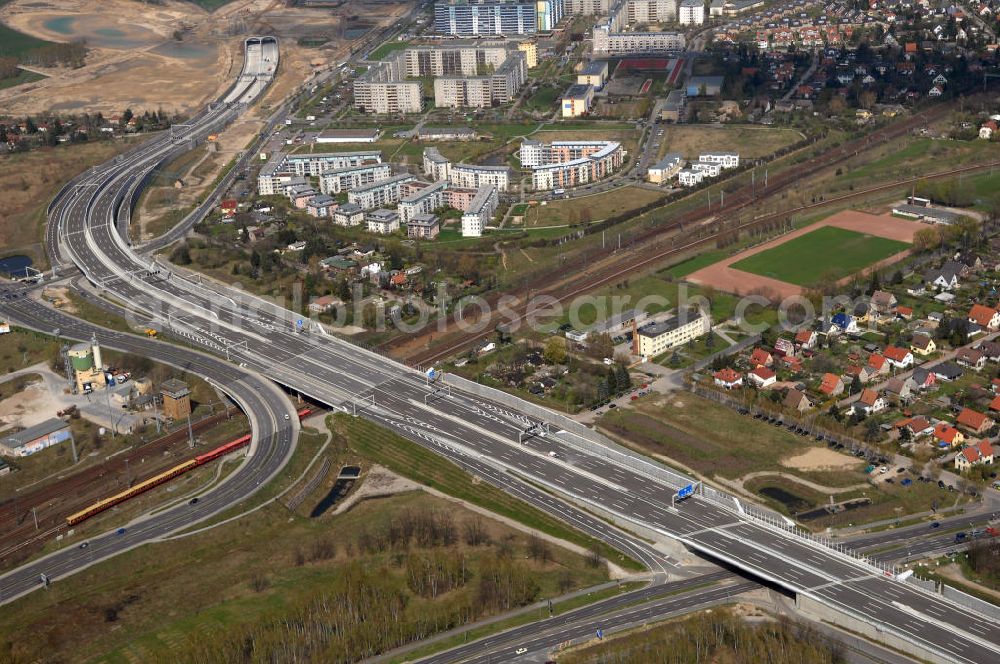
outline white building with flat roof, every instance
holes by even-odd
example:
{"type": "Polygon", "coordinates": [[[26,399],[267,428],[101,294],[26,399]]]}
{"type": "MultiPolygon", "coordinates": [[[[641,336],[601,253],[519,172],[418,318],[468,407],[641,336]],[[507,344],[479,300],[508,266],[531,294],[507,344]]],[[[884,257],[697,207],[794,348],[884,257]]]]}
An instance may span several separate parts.
{"type": "Polygon", "coordinates": [[[496,166],[465,164],[453,164],[450,168],[449,181],[456,186],[467,188],[478,188],[487,184],[494,186],[500,192],[508,192],[510,179],[510,169],[506,166],[496,166]]]}
{"type": "Polygon", "coordinates": [[[385,235],[393,233],[400,229],[400,216],[395,210],[381,209],[377,209],[369,212],[365,215],[365,220],[368,232],[372,233],[385,235]]]}
{"type": "Polygon", "coordinates": [[[701,171],[690,169],[683,169],[678,174],[678,181],[682,186],[691,187],[696,186],[704,180],[705,174],[701,171]]]}
{"type": "Polygon", "coordinates": [[[321,192],[325,194],[336,194],[354,189],[375,182],[391,178],[391,168],[389,164],[377,163],[349,167],[326,172],[319,176],[321,192]]]}
{"type": "Polygon", "coordinates": [[[739,153],[733,152],[708,152],[700,154],[699,161],[702,162],[719,164],[724,169],[738,168],[740,161],[739,153]]]}
{"type": "Polygon", "coordinates": [[[397,204],[402,199],[402,185],[416,180],[414,176],[406,174],[401,174],[348,191],[348,202],[356,204],[365,211],[397,204]]]}
{"type": "Polygon", "coordinates": [[[462,237],[478,237],[482,236],[484,229],[495,213],[499,205],[499,196],[495,187],[491,185],[483,185],[477,191],[467,211],[462,215],[462,237]]]}
{"type": "Polygon", "coordinates": [[[678,12],[678,20],[681,25],[702,25],[705,20],[705,9],[704,0],[680,0],[678,12]]]}
{"type": "Polygon", "coordinates": [[[423,172],[433,180],[437,181],[448,180],[450,175],[452,165],[450,160],[441,154],[437,148],[433,147],[424,148],[423,155],[423,172]]]}

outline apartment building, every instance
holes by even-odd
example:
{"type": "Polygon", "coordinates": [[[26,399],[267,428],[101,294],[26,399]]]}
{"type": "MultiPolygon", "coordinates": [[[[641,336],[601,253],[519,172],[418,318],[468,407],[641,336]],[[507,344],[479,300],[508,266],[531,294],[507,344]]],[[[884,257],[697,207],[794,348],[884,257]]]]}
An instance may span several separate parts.
{"type": "Polygon", "coordinates": [[[681,25],[702,25],[705,20],[705,9],[704,0],[680,0],[678,15],[678,20],[681,25]]]}
{"type": "Polygon", "coordinates": [[[739,153],[733,152],[710,152],[700,154],[699,159],[700,162],[719,164],[724,169],[738,168],[740,162],[739,153]]]}
{"type": "Polygon", "coordinates": [[[407,223],[418,215],[431,213],[445,205],[443,192],[449,184],[445,181],[430,183],[413,182],[405,185],[410,192],[402,197],[397,207],[402,223],[407,223]]]}
{"type": "Polygon", "coordinates": [[[692,169],[684,169],[678,172],[678,181],[682,186],[691,187],[696,186],[704,180],[705,173],[701,171],[692,169]]]}
{"type": "Polygon", "coordinates": [[[563,0],[439,0],[434,7],[434,31],[438,34],[464,36],[497,35],[523,35],[552,30],[563,17],[563,0]]]}
{"type": "Polygon", "coordinates": [[[675,21],[677,17],[677,0],[628,0],[624,3],[623,8],[629,24],[655,24],[675,21]]]}
{"type": "Polygon", "coordinates": [[[530,39],[519,42],[517,46],[518,50],[524,53],[527,67],[530,69],[537,67],[538,63],[537,48],[537,42],[532,39],[530,39]]]}
{"type": "Polygon", "coordinates": [[[324,194],[320,194],[309,199],[306,204],[306,210],[309,215],[318,218],[328,218],[337,207],[336,201],[331,197],[324,194]]]}
{"type": "Polygon", "coordinates": [[[508,192],[510,179],[510,169],[505,166],[496,166],[465,164],[453,164],[450,169],[449,180],[453,185],[464,188],[477,189],[484,185],[492,185],[500,192],[508,192]]]}
{"type": "Polygon", "coordinates": [[[687,310],[682,312],[678,315],[664,321],[648,324],[635,330],[633,336],[633,353],[647,358],[655,357],[706,334],[711,331],[711,319],[702,312],[697,310],[687,310]]]}
{"type": "Polygon", "coordinates": [[[484,185],[478,189],[466,212],[462,215],[462,237],[481,237],[486,225],[494,215],[499,205],[499,196],[495,187],[491,185],[484,185]]]}
{"type": "Polygon", "coordinates": [[[377,114],[418,113],[423,110],[422,86],[420,81],[406,80],[406,74],[401,58],[395,56],[372,65],[366,73],[356,79],[353,86],[355,108],[361,112],[377,114]]]}
{"type": "Polygon", "coordinates": [[[333,219],[334,223],[340,226],[350,227],[360,225],[364,220],[365,214],[361,207],[352,203],[346,203],[336,208],[333,213],[333,219]]]}
{"type": "Polygon", "coordinates": [[[395,210],[381,209],[375,209],[365,215],[365,220],[368,232],[372,233],[385,235],[393,233],[400,229],[400,216],[395,210]]]}
{"type": "Polygon", "coordinates": [[[284,167],[295,175],[317,177],[326,172],[372,163],[381,163],[381,150],[327,153],[310,153],[290,154],[285,157],[284,167]]]}
{"type": "Polygon", "coordinates": [[[450,160],[442,155],[438,149],[434,147],[429,147],[424,149],[423,154],[423,173],[435,181],[441,181],[448,180],[450,175],[452,165],[450,160]]]}
{"type": "Polygon", "coordinates": [[[435,214],[418,214],[407,222],[407,237],[415,239],[434,239],[440,233],[440,220],[435,214]]]}
{"type": "Polygon", "coordinates": [[[401,174],[348,191],[348,202],[357,205],[364,210],[370,210],[399,203],[403,195],[403,185],[415,181],[414,175],[401,174]]]}
{"type": "Polygon", "coordinates": [[[596,26],[593,31],[593,54],[601,56],[647,55],[672,54],[684,50],[686,42],[683,34],[671,32],[614,32],[608,24],[596,26]]]}
{"type": "Polygon", "coordinates": [[[564,0],[564,12],[566,16],[582,16],[605,15],[609,12],[610,4],[610,0],[564,0]]]}
{"type": "Polygon", "coordinates": [[[491,74],[481,75],[440,76],[434,80],[435,107],[456,108],[460,107],[487,108],[512,101],[526,81],[528,68],[525,55],[519,51],[506,51],[508,56],[491,74]]]}
{"type": "Polygon", "coordinates": [[[522,167],[531,170],[533,187],[537,190],[572,187],[599,180],[606,177],[623,165],[625,153],[621,145],[618,141],[557,141],[547,144],[525,138],[519,152],[522,167]]]}
{"type": "Polygon", "coordinates": [[[326,172],[319,176],[321,193],[334,195],[375,182],[387,179],[391,176],[391,168],[389,164],[377,163],[349,167],[326,172]]]}
{"type": "Polygon", "coordinates": [[[647,169],[647,180],[652,183],[657,184],[662,184],[680,172],[685,163],[682,155],[678,153],[667,153],[661,160],[647,169]]]}

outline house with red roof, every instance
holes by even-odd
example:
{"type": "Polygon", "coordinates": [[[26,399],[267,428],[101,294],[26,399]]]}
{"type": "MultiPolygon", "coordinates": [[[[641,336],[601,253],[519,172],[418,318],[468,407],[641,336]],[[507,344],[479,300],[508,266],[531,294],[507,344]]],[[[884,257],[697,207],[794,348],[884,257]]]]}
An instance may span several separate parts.
{"type": "Polygon", "coordinates": [[[991,444],[988,440],[984,439],[975,444],[964,447],[955,457],[954,464],[957,470],[964,472],[970,469],[975,465],[988,465],[993,463],[994,459],[994,451],[991,444]]]}
{"type": "Polygon", "coordinates": [[[969,311],[968,318],[969,322],[978,324],[981,328],[993,331],[1000,329],[1000,311],[993,308],[978,304],[974,304],[969,311]]]}
{"type": "Polygon", "coordinates": [[[867,366],[872,369],[875,375],[887,375],[890,371],[890,366],[885,356],[877,353],[874,353],[869,356],[867,366]]]}
{"type": "Polygon", "coordinates": [[[840,394],[844,391],[844,383],[841,377],[835,374],[829,373],[825,373],[822,379],[819,387],[819,391],[828,396],[836,396],[840,394]]]}
{"type": "Polygon", "coordinates": [[[772,354],[762,348],[758,347],[752,351],[750,358],[750,364],[755,367],[768,367],[773,365],[774,360],[772,354]]]}
{"type": "Polygon", "coordinates": [[[898,430],[906,429],[909,431],[911,438],[917,438],[924,435],[928,435],[933,432],[934,428],[926,418],[922,416],[917,416],[910,418],[905,418],[894,423],[893,427],[898,430]]]}
{"type": "Polygon", "coordinates": [[[895,346],[887,346],[883,353],[886,358],[894,368],[902,369],[907,368],[913,365],[913,355],[909,350],[895,346]]]}
{"type": "Polygon", "coordinates": [[[812,330],[801,330],[795,334],[795,342],[801,349],[813,349],[816,345],[818,337],[817,333],[812,330]]]}
{"type": "Polygon", "coordinates": [[[896,316],[904,320],[912,320],[913,316],[913,309],[912,307],[900,305],[896,309],[896,316]]]}
{"type": "Polygon", "coordinates": [[[966,438],[963,433],[953,426],[946,422],[940,422],[934,427],[933,434],[934,438],[938,441],[940,445],[954,446],[962,444],[966,438]]]}
{"type": "Polygon", "coordinates": [[[989,430],[994,424],[994,420],[982,413],[966,407],[961,411],[956,419],[958,425],[975,434],[982,434],[989,430]]]}
{"type": "Polygon", "coordinates": [[[774,371],[766,367],[760,366],[755,369],[748,374],[748,379],[755,384],[758,388],[763,389],[773,385],[776,381],[776,375],[774,371]]]}
{"type": "Polygon", "coordinates": [[[872,414],[880,412],[886,408],[887,404],[884,398],[874,389],[863,389],[854,405],[855,412],[863,412],[866,416],[872,414]]]}
{"type": "Polygon", "coordinates": [[[743,385],[743,375],[731,368],[724,368],[714,373],[713,376],[715,384],[726,389],[731,389],[735,387],[739,387],[743,385]]]}

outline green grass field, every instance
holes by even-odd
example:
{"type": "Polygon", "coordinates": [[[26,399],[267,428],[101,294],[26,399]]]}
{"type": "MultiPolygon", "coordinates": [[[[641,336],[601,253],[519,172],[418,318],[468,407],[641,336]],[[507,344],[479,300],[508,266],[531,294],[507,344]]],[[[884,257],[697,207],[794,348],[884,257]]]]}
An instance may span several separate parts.
{"type": "Polygon", "coordinates": [[[802,286],[812,285],[822,280],[837,280],[855,273],[879,261],[905,250],[909,245],[903,242],[876,237],[830,226],[826,226],[734,263],[732,268],[802,286]]]}
{"type": "Polygon", "coordinates": [[[384,58],[391,52],[405,48],[409,45],[409,41],[389,41],[384,43],[370,53],[368,60],[380,60],[384,58]]]}
{"type": "Polygon", "coordinates": [[[53,43],[23,33],[6,26],[0,23],[0,56],[18,56],[30,50],[51,45],[53,43]]]}

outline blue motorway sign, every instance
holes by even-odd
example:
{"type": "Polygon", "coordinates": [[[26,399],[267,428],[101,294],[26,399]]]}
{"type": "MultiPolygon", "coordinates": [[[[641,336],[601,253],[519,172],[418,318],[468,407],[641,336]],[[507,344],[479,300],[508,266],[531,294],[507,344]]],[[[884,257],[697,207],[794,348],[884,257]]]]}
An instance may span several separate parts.
{"type": "Polygon", "coordinates": [[[603,631],[602,629],[598,629],[596,632],[596,635],[598,639],[603,639],[603,631]]]}
{"type": "Polygon", "coordinates": [[[688,497],[692,495],[694,491],[694,487],[692,483],[678,490],[677,497],[679,499],[683,499],[688,497]]]}

